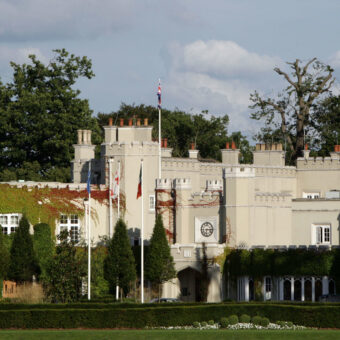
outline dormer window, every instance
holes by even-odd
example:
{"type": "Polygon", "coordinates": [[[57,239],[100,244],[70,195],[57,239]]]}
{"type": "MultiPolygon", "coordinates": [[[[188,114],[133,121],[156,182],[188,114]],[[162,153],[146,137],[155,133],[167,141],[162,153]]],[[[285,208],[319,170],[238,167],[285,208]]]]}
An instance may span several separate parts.
{"type": "Polygon", "coordinates": [[[318,192],[303,192],[303,193],[302,197],[308,199],[319,199],[320,197],[320,193],[318,192]]]}

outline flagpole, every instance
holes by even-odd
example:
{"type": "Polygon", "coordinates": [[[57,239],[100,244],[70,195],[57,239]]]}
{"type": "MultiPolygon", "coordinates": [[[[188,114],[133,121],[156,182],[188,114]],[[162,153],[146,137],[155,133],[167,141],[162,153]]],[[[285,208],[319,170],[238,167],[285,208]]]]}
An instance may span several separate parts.
{"type": "MultiPolygon", "coordinates": [[[[117,215],[119,221],[120,215],[120,162],[118,159],[118,189],[117,206],[117,215]]],[[[116,285],[116,301],[118,301],[119,297],[119,287],[120,286],[116,285]]]]}
{"type": "Polygon", "coordinates": [[[112,191],[112,160],[110,157],[108,161],[109,163],[109,238],[112,238],[112,195],[111,197],[112,191]]]}
{"type": "Polygon", "coordinates": [[[161,95],[160,78],[159,80],[158,97],[158,104],[159,122],[159,128],[158,126],[159,132],[159,160],[158,164],[159,168],[158,175],[160,179],[161,177],[161,101],[160,97],[161,95]]]}
{"type": "Polygon", "coordinates": [[[143,158],[141,161],[141,171],[142,175],[141,186],[141,190],[142,210],[142,214],[141,233],[141,303],[144,303],[144,211],[143,192],[143,158]]]}
{"type": "MultiPolygon", "coordinates": [[[[88,210],[89,208],[88,215],[88,300],[91,300],[91,190],[89,190],[88,193],[88,210]]],[[[91,161],[89,161],[89,176],[91,176],[91,161]]]]}

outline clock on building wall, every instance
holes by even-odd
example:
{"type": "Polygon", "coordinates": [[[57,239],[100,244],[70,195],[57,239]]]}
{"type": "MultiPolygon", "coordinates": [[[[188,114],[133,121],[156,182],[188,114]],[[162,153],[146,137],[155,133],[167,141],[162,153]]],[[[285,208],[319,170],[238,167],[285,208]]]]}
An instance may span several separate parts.
{"type": "Polygon", "coordinates": [[[214,229],[213,225],[209,222],[205,222],[203,223],[202,224],[200,230],[201,230],[201,234],[205,237],[210,237],[213,233],[214,229]]]}

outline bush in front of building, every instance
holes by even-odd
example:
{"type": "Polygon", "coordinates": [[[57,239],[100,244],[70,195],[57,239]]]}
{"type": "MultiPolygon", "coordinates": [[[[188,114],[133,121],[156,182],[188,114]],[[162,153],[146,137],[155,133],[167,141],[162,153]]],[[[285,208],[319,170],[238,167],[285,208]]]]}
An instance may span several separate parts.
{"type": "Polygon", "coordinates": [[[228,320],[230,325],[234,325],[238,323],[239,321],[238,316],[236,315],[232,315],[230,316],[229,316],[228,320]]]}
{"type": "Polygon", "coordinates": [[[261,317],[260,324],[261,325],[259,326],[266,327],[268,326],[270,322],[268,318],[264,317],[261,317]]]}
{"type": "Polygon", "coordinates": [[[261,323],[262,317],[257,315],[253,317],[252,316],[251,323],[253,323],[255,325],[261,325],[261,323]]]}
{"type": "Polygon", "coordinates": [[[250,316],[246,314],[242,314],[239,319],[239,322],[242,323],[250,323],[251,319],[251,318],[250,316]]]}
{"type": "Polygon", "coordinates": [[[222,317],[220,320],[221,329],[222,328],[227,328],[229,324],[229,321],[227,317],[222,317]]]}

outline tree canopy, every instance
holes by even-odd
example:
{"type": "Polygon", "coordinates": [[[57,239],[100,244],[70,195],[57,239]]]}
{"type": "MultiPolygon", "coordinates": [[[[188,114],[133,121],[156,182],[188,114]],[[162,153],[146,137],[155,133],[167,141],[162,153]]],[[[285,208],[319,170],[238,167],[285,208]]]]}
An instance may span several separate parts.
{"type": "Polygon", "coordinates": [[[88,100],[79,98],[80,91],[74,88],[77,78],[84,77],[90,79],[94,76],[91,61],[86,57],[79,57],[69,53],[64,49],[54,51],[54,57],[47,66],[34,55],[29,55],[30,63],[21,65],[11,62],[11,66],[13,70],[13,79],[6,84],[0,83],[0,180],[4,181],[16,179],[70,181],[70,162],[73,157],[73,151],[72,144],[76,143],[76,129],[89,129],[94,130],[93,138],[94,142],[100,142],[100,132],[96,119],[92,118],[88,100]]]}
{"type": "Polygon", "coordinates": [[[297,157],[302,156],[305,140],[305,135],[309,130],[313,128],[312,121],[315,105],[324,98],[329,91],[334,81],[333,74],[333,69],[329,66],[322,63],[314,58],[304,64],[298,59],[293,62],[287,62],[292,71],[290,75],[277,67],[274,70],[277,74],[284,77],[288,85],[276,98],[265,97],[261,97],[257,90],[249,97],[253,103],[250,108],[256,111],[250,117],[257,120],[264,120],[266,126],[257,136],[258,139],[264,139],[270,137],[286,142],[289,150],[290,159],[290,163],[294,163],[297,157]]]}

